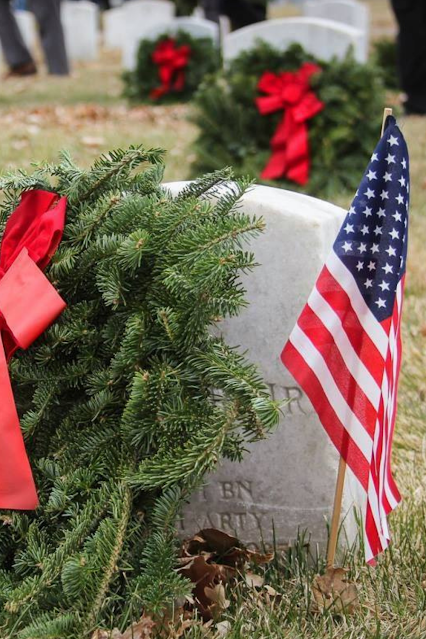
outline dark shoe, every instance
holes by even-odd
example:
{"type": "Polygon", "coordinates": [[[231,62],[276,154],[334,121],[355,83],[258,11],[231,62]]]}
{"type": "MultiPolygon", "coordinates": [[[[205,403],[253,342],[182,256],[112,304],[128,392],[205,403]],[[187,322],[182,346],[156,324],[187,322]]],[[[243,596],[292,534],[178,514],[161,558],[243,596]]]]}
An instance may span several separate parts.
{"type": "Polygon", "coordinates": [[[24,64],[19,65],[12,68],[5,74],[4,79],[12,78],[17,77],[21,77],[33,75],[37,73],[36,65],[32,61],[24,64]]]}

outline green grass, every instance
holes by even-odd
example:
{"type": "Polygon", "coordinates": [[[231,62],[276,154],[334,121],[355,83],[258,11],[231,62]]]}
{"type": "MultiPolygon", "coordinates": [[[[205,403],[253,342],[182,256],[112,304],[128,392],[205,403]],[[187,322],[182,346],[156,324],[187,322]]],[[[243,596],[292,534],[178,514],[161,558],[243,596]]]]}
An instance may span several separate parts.
{"type": "MultiPolygon", "coordinates": [[[[231,623],[226,639],[420,639],[426,636],[426,277],[426,118],[401,118],[400,124],[407,139],[411,155],[412,196],[409,257],[403,331],[404,355],[399,398],[399,412],[395,436],[394,459],[397,482],[403,494],[403,503],[390,518],[393,541],[391,548],[382,556],[376,568],[367,568],[360,553],[348,556],[346,562],[359,589],[361,608],[352,616],[333,618],[330,613],[316,614],[311,611],[310,584],[314,575],[324,564],[306,561],[306,548],[295,547],[266,570],[265,578],[282,596],[267,601],[263,593],[239,584],[231,595],[231,606],[222,617],[231,623]]],[[[77,66],[72,77],[55,79],[42,76],[3,83],[0,101],[0,115],[2,126],[1,171],[14,167],[27,167],[34,161],[53,160],[61,148],[69,148],[78,161],[87,165],[100,153],[114,147],[140,143],[150,147],[162,146],[168,149],[166,180],[186,179],[195,129],[187,120],[191,107],[128,107],[120,97],[121,87],[118,55],[104,55],[98,63],[77,66]]],[[[374,21],[373,28],[379,33],[392,30],[389,8],[384,0],[374,0],[370,3],[374,21]]],[[[188,630],[187,637],[194,639],[219,636],[214,628],[207,630],[197,625],[188,630]]],[[[349,198],[336,193],[334,202],[347,207],[349,198]]]]}

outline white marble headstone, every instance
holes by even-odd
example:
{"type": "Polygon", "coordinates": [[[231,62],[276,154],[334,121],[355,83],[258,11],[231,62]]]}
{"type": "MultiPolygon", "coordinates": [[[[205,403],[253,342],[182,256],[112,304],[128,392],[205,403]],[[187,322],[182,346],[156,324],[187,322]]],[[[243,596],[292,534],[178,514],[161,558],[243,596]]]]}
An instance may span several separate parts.
{"type": "MultiPolygon", "coordinates": [[[[228,343],[247,351],[247,357],[256,363],[274,399],[292,399],[285,409],[277,430],[267,439],[248,446],[249,452],[240,463],[224,461],[216,472],[209,476],[203,489],[193,497],[184,510],[180,526],[181,536],[191,535],[201,528],[215,527],[236,535],[242,542],[254,546],[273,543],[273,526],[278,545],[286,545],[297,537],[298,531],[307,531],[314,542],[324,545],[326,538],[326,520],[331,518],[339,457],[303,392],[280,361],[280,353],[310,293],[344,218],[345,211],[329,203],[303,195],[270,187],[257,186],[242,197],[242,210],[250,215],[263,216],[267,230],[249,245],[260,265],[242,279],[247,292],[248,307],[238,316],[221,322],[218,327],[228,343]]],[[[351,541],[355,536],[354,520],[349,516],[346,521],[346,533],[351,541]]],[[[350,509],[353,499],[348,482],[344,502],[344,512],[350,509]]],[[[182,188],[182,182],[165,185],[176,193],[182,188]]]]}
{"type": "Polygon", "coordinates": [[[194,17],[178,17],[166,23],[163,23],[153,26],[148,37],[154,39],[163,33],[167,33],[171,35],[176,34],[179,30],[184,31],[194,38],[208,38],[217,43],[219,42],[219,25],[213,21],[202,18],[194,17]]]}
{"type": "Polygon", "coordinates": [[[309,0],[303,3],[303,12],[305,16],[320,18],[331,20],[357,28],[363,33],[364,39],[364,54],[366,59],[368,55],[369,33],[370,13],[367,5],[356,0],[309,0]]]}
{"type": "Polygon", "coordinates": [[[123,51],[123,65],[125,69],[132,70],[135,68],[139,43],[142,39],[151,37],[152,29],[160,24],[164,25],[174,17],[175,13],[175,3],[168,0],[132,0],[123,4],[125,30],[125,34],[122,51],[123,51]]]}
{"type": "Polygon", "coordinates": [[[281,50],[286,50],[292,43],[299,43],[305,50],[319,58],[327,61],[335,57],[341,59],[345,57],[349,49],[353,46],[354,58],[360,62],[366,62],[366,56],[363,32],[356,28],[333,21],[317,18],[299,17],[301,18],[287,18],[268,20],[239,29],[223,37],[223,56],[225,61],[229,61],[235,58],[243,51],[253,48],[258,40],[262,40],[281,50]]]}
{"type": "Polygon", "coordinates": [[[71,60],[78,60],[89,61],[95,59],[98,53],[99,27],[99,12],[98,7],[94,3],[87,0],[81,0],[77,2],[70,1],[61,3],[61,16],[63,25],[66,48],[68,56],[71,60]]]}
{"type": "Polygon", "coordinates": [[[35,46],[37,41],[37,30],[34,16],[31,12],[22,10],[15,11],[15,17],[20,31],[24,41],[28,49],[33,52],[35,46]]]}
{"type": "Polygon", "coordinates": [[[125,10],[121,7],[117,7],[104,12],[103,17],[103,42],[105,47],[111,49],[115,48],[122,49],[125,38],[125,10]]]}

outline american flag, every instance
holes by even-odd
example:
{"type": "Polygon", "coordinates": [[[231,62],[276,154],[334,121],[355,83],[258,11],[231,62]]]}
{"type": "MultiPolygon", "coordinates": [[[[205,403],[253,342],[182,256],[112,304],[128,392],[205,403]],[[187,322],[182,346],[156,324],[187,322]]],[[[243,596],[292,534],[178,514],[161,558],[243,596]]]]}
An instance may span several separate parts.
{"type": "Polygon", "coordinates": [[[406,264],[409,196],[409,163],[406,142],[393,117],[388,117],[385,131],[372,156],[359,188],[313,290],[281,355],[282,360],[309,398],[331,440],[345,460],[356,486],[359,507],[363,516],[364,542],[367,561],[373,564],[376,556],[388,546],[390,537],[386,516],[397,506],[401,498],[391,472],[391,453],[396,411],[398,380],[401,362],[401,316],[406,264]]]}

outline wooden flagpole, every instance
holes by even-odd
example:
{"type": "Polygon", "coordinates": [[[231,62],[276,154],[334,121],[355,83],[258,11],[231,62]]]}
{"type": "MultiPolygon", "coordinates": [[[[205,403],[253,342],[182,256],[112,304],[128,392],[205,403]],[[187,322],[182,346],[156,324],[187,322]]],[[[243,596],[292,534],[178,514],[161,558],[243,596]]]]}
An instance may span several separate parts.
{"type": "Polygon", "coordinates": [[[392,115],[393,113],[393,112],[392,108],[384,108],[383,119],[382,121],[381,136],[383,136],[384,130],[385,125],[387,117],[392,115]]]}
{"type": "MultiPolygon", "coordinates": [[[[346,471],[346,461],[340,456],[334,501],[333,509],[327,553],[327,568],[331,568],[334,566],[337,546],[340,518],[342,507],[343,493],[346,471]]],[[[384,108],[381,132],[381,136],[383,136],[386,119],[393,113],[392,108],[384,108]]]]}

